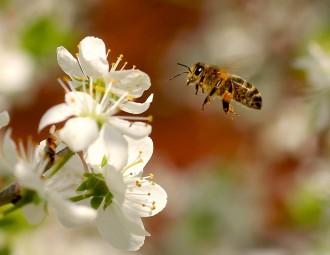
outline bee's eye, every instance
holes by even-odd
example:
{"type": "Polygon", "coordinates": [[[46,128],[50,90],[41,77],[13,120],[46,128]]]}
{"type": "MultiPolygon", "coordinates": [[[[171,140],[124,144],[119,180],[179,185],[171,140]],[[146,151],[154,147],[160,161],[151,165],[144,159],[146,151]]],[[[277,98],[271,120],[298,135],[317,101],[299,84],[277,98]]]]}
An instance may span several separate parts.
{"type": "Polygon", "coordinates": [[[204,70],[205,69],[201,66],[200,66],[196,68],[194,72],[194,75],[198,76],[202,74],[204,70]]]}

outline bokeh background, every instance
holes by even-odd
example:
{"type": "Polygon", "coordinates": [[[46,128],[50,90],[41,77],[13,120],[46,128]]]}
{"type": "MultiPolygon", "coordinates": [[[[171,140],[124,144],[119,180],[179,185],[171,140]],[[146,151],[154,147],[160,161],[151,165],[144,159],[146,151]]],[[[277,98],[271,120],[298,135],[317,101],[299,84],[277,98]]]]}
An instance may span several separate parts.
{"type": "MultiPolygon", "coordinates": [[[[64,75],[56,62],[56,47],[62,45],[75,54],[79,40],[89,35],[100,37],[111,51],[109,61],[114,61],[121,52],[129,67],[134,65],[151,76],[152,86],[145,96],[154,93],[154,101],[147,113],[154,116],[152,138],[155,146],[154,155],[144,171],[154,173],[156,181],[168,191],[168,205],[162,213],[144,221],[152,235],[137,254],[152,255],[188,254],[253,255],[330,255],[330,154],[329,149],[330,89],[330,2],[326,0],[268,0],[95,0],[30,0],[0,0],[0,110],[10,110],[14,138],[18,139],[32,136],[35,141],[43,139],[46,133],[37,134],[38,123],[42,115],[49,107],[62,102],[64,93],[56,79],[64,75]],[[248,80],[258,88],[263,97],[263,109],[259,111],[233,104],[240,117],[231,120],[224,115],[220,100],[215,100],[202,111],[201,108],[205,95],[194,95],[194,88],[185,86],[186,79],[184,75],[169,81],[169,78],[185,70],[177,62],[190,66],[198,61],[218,65],[248,80]]],[[[113,249],[102,240],[94,229],[66,230],[50,217],[42,226],[30,227],[20,215],[0,220],[0,255],[61,254],[126,254],[113,249]]]]}

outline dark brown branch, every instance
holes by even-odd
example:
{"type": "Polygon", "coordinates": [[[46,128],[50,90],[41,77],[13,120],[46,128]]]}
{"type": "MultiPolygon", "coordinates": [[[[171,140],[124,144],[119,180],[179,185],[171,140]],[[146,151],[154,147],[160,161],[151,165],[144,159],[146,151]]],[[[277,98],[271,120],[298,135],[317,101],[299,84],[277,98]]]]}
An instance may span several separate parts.
{"type": "Polygon", "coordinates": [[[21,197],[20,192],[20,185],[17,183],[13,183],[1,191],[0,192],[0,206],[7,205],[5,204],[12,203],[14,204],[19,201],[21,197]]]}

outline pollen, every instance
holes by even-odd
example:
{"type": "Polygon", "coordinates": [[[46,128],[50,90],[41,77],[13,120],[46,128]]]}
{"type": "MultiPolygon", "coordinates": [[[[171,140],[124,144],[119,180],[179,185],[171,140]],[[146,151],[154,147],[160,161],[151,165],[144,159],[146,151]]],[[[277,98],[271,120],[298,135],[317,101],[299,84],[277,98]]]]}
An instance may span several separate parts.
{"type": "Polygon", "coordinates": [[[149,191],[148,196],[151,196],[151,193],[149,191]]]}
{"type": "Polygon", "coordinates": [[[140,149],[138,153],[141,155],[142,155],[143,151],[141,150],[140,149]]]}
{"type": "Polygon", "coordinates": [[[136,67],[134,64],[132,68],[134,70],[136,67]]]}
{"type": "Polygon", "coordinates": [[[63,78],[63,82],[64,81],[68,82],[72,80],[67,76],[63,76],[62,80],[63,78]]]}
{"type": "Polygon", "coordinates": [[[110,78],[109,82],[111,83],[115,83],[117,81],[113,78],[110,78]]]}
{"type": "Polygon", "coordinates": [[[79,53],[77,53],[74,55],[78,58],[79,57],[79,53]]]}
{"type": "Polygon", "coordinates": [[[147,122],[151,122],[149,123],[153,122],[153,116],[151,115],[149,115],[147,120],[149,121],[147,122]]]}
{"type": "Polygon", "coordinates": [[[150,173],[149,176],[152,180],[154,178],[154,174],[152,173],[150,173]]]}
{"type": "Polygon", "coordinates": [[[118,58],[118,59],[122,60],[123,58],[123,54],[120,54],[118,58]]]}
{"type": "Polygon", "coordinates": [[[128,101],[134,101],[134,97],[132,95],[128,95],[127,97],[128,101]]]}
{"type": "Polygon", "coordinates": [[[141,183],[137,180],[136,182],[136,186],[139,187],[141,187],[141,183]]]}
{"type": "Polygon", "coordinates": [[[75,98],[71,97],[70,100],[71,103],[75,103],[75,98]]]}
{"type": "Polygon", "coordinates": [[[155,184],[156,183],[152,181],[151,183],[154,187],[155,184]]]}
{"type": "Polygon", "coordinates": [[[157,207],[153,206],[152,205],[151,210],[155,210],[156,208],[157,207]]]}

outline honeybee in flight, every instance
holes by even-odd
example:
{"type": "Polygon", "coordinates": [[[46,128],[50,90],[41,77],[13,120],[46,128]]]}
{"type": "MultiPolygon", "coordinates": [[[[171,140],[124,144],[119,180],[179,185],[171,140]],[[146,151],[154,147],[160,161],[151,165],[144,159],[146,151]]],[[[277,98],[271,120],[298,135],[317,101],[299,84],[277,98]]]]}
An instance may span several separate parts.
{"type": "Polygon", "coordinates": [[[260,110],[262,106],[262,98],[257,88],[245,80],[234,74],[230,74],[225,70],[212,65],[207,65],[199,62],[194,65],[191,68],[183,64],[177,63],[178,64],[188,69],[189,70],[172,77],[170,80],[183,74],[188,74],[187,79],[187,86],[194,84],[196,89],[195,96],[201,87],[202,93],[207,93],[207,96],[204,101],[201,109],[204,110],[204,106],[214,97],[220,97],[222,100],[223,109],[228,117],[232,118],[231,114],[239,116],[234,112],[233,107],[230,103],[232,99],[250,108],[260,110]]]}

